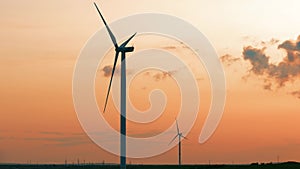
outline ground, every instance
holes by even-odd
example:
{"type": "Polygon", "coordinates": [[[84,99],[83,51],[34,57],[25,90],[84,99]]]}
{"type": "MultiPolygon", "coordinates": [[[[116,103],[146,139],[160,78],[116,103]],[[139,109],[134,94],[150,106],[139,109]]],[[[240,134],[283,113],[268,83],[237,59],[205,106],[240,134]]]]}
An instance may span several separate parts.
{"type": "MultiPolygon", "coordinates": [[[[292,162],[285,162],[287,163],[273,164],[257,164],[257,163],[246,165],[184,165],[180,166],[174,165],[129,165],[128,164],[127,169],[178,169],[176,168],[185,169],[300,169],[300,163],[292,162]]],[[[14,164],[0,164],[0,169],[119,169],[119,165],[36,165],[14,164]]]]}
{"type": "MultiPolygon", "coordinates": [[[[174,165],[129,165],[128,164],[127,169],[171,169],[175,168],[188,169],[257,169],[255,168],[262,169],[300,169],[300,163],[292,162],[285,162],[287,163],[273,164],[257,164],[257,163],[245,165],[183,165],[179,167],[180,166],[174,165]]],[[[121,168],[117,165],[41,165],[43,164],[37,165],[15,164],[0,164],[0,169],[117,169],[121,168]]]]}

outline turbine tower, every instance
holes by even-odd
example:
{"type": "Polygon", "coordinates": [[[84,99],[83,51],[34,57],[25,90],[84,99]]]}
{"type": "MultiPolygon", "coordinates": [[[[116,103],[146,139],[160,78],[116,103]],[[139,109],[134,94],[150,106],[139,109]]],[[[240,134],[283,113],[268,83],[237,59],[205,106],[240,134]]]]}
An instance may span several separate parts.
{"type": "Polygon", "coordinates": [[[113,65],[112,72],[108,88],[104,107],[103,113],[105,113],[106,108],[110,91],[111,85],[117,62],[119,53],[121,52],[121,95],[120,100],[121,104],[120,125],[120,168],[122,169],[126,169],[126,58],[125,60],[127,51],[128,52],[132,52],[134,51],[134,47],[126,47],[126,46],[129,42],[136,34],[135,32],[129,39],[124,42],[119,46],[118,45],[116,39],[114,35],[107,24],[98,7],[94,1],[94,4],[104,24],[113,43],[115,48],[115,56],[113,65]]]}
{"type": "Polygon", "coordinates": [[[180,167],[181,163],[181,138],[186,139],[188,139],[184,136],[183,136],[182,132],[180,132],[177,121],[177,120],[176,118],[176,123],[177,133],[174,138],[173,138],[169,144],[171,144],[178,136],[178,164],[180,167]]]}

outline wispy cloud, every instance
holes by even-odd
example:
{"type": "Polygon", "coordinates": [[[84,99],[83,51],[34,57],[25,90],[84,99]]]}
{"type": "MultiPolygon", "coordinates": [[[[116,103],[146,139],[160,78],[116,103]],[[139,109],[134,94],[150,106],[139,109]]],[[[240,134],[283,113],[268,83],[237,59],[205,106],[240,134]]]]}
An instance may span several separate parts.
{"type": "Polygon", "coordinates": [[[128,131],[128,135],[130,135],[132,137],[142,138],[146,138],[148,137],[157,135],[163,132],[164,131],[156,130],[151,130],[149,131],[148,131],[144,132],[146,131],[140,132],[128,131]]]}
{"type": "MultiPolygon", "coordinates": [[[[107,65],[105,66],[101,69],[101,73],[102,72],[104,77],[111,77],[112,71],[113,66],[111,65],[107,65]]],[[[120,76],[120,66],[116,66],[114,74],[114,76],[120,76]]],[[[128,69],[126,69],[126,73],[128,74],[132,74],[132,70],[128,69]]]]}
{"type": "Polygon", "coordinates": [[[169,45],[161,46],[162,49],[171,50],[180,49],[185,48],[183,49],[188,49],[189,47],[182,42],[179,42],[181,43],[169,45]]]}
{"type": "MultiPolygon", "coordinates": [[[[170,77],[182,69],[184,68],[179,68],[176,70],[167,71],[163,71],[157,72],[147,71],[143,73],[145,76],[149,76],[153,78],[155,81],[159,81],[164,80],[169,77],[170,77]]],[[[100,70],[103,72],[103,76],[106,77],[110,77],[112,72],[112,65],[106,65],[100,70]]],[[[120,70],[118,66],[117,65],[114,75],[119,76],[120,74],[120,70]]],[[[131,74],[132,72],[132,70],[127,70],[127,74],[131,74]]]]}
{"type": "Polygon", "coordinates": [[[149,71],[145,72],[144,75],[152,77],[155,81],[159,81],[164,80],[169,77],[173,77],[171,76],[173,75],[179,71],[180,70],[171,70],[173,71],[168,71],[154,72],[156,73],[149,71]]]}
{"type": "Polygon", "coordinates": [[[40,134],[49,135],[64,135],[64,133],[60,132],[44,131],[41,131],[40,134]]]}
{"type": "Polygon", "coordinates": [[[28,137],[22,138],[22,140],[27,141],[43,141],[47,142],[43,144],[47,145],[66,146],[72,146],[82,144],[90,143],[89,139],[86,137],[84,133],[66,133],[54,131],[42,131],[38,133],[38,136],[32,137],[28,137]]]}
{"type": "Polygon", "coordinates": [[[299,91],[295,91],[291,92],[291,94],[300,99],[300,89],[299,91]]]}
{"type": "Polygon", "coordinates": [[[163,46],[163,49],[168,49],[166,50],[170,49],[170,50],[178,48],[175,46],[163,46]]]}
{"type": "Polygon", "coordinates": [[[162,71],[164,72],[155,73],[153,76],[153,79],[154,77],[155,81],[158,81],[166,79],[167,77],[171,77],[173,73],[174,72],[170,72],[162,71]]]}
{"type": "Polygon", "coordinates": [[[239,61],[240,60],[242,59],[234,57],[233,56],[229,54],[226,54],[222,56],[221,55],[220,60],[228,66],[229,66],[235,62],[239,61]]]}
{"type": "Polygon", "coordinates": [[[269,41],[261,41],[261,44],[262,46],[275,45],[280,42],[278,41],[280,40],[273,38],[269,41]]]}
{"type": "Polygon", "coordinates": [[[278,44],[280,41],[280,40],[273,38],[267,41],[262,41],[256,37],[250,36],[244,36],[242,37],[243,41],[244,41],[251,44],[255,46],[261,45],[262,46],[270,46],[278,44]]]}

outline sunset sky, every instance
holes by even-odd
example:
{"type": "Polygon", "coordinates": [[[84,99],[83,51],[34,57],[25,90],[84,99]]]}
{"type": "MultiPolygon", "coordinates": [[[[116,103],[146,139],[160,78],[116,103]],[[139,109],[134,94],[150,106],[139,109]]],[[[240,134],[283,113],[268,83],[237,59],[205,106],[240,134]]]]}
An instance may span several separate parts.
{"type": "MultiPolygon", "coordinates": [[[[165,49],[177,55],[188,63],[196,78],[200,94],[202,98],[196,123],[182,145],[183,163],[229,163],[276,162],[278,156],[280,161],[300,160],[300,25],[299,10],[300,2],[296,0],[276,0],[272,1],[246,0],[214,0],[210,1],[194,0],[179,1],[175,0],[153,1],[141,0],[137,1],[95,0],[109,23],[129,15],[148,12],[169,14],[185,20],[199,29],[209,40],[214,47],[223,65],[226,77],[227,93],[223,117],[217,129],[211,138],[203,144],[198,143],[199,135],[209,109],[211,96],[209,77],[201,63],[195,61],[196,56],[177,41],[155,36],[138,36],[129,44],[135,46],[137,51],[148,47],[165,49]],[[150,39],[148,44],[144,39],[150,39]]],[[[66,0],[54,1],[38,0],[15,1],[1,0],[0,5],[0,75],[1,79],[0,88],[0,163],[12,162],[21,163],[63,163],[66,159],[69,163],[76,162],[78,158],[87,162],[106,162],[119,163],[119,157],[103,150],[90,140],[82,128],[75,112],[72,95],[72,81],[75,64],[81,50],[92,35],[103,27],[91,0],[66,0]]],[[[177,113],[180,95],[171,74],[164,76],[163,72],[153,70],[139,74],[130,88],[134,89],[130,96],[134,105],[141,110],[145,110],[149,107],[148,96],[151,90],[157,88],[164,90],[168,99],[168,103],[162,116],[155,122],[148,124],[138,124],[128,123],[129,135],[139,137],[145,137],[159,133],[173,123],[177,113]]],[[[113,49],[106,54],[104,62],[99,66],[95,83],[99,108],[102,109],[109,78],[103,68],[112,64],[113,49]]],[[[127,159],[133,163],[177,164],[177,146],[169,151],[153,158],[135,159],[127,159]]],[[[119,118],[116,110],[110,102],[109,111],[104,116],[114,128],[118,129],[119,118]]]]}

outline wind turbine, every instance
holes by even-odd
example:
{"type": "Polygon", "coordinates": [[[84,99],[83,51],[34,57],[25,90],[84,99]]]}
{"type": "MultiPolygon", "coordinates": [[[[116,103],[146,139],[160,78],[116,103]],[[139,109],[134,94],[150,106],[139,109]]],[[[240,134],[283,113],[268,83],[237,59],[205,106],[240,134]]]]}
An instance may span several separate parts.
{"type": "Polygon", "coordinates": [[[116,65],[118,58],[119,53],[121,52],[121,98],[120,102],[121,101],[120,128],[120,133],[121,131],[120,138],[120,168],[126,169],[126,60],[125,60],[127,51],[128,52],[132,52],[134,51],[134,47],[126,47],[126,46],[129,42],[136,34],[135,32],[129,39],[128,39],[119,46],[118,45],[116,39],[114,35],[107,24],[98,7],[96,3],[94,1],[94,4],[104,24],[113,43],[115,47],[115,55],[114,62],[112,70],[112,72],[109,84],[105,102],[103,113],[105,112],[107,104],[111,86],[113,77],[115,71],[116,65]]]}
{"type": "Polygon", "coordinates": [[[177,121],[177,120],[176,118],[176,123],[177,133],[175,137],[173,138],[169,144],[171,144],[178,136],[178,164],[180,167],[181,163],[181,138],[186,139],[188,139],[184,136],[183,136],[182,132],[180,132],[177,121]]]}

